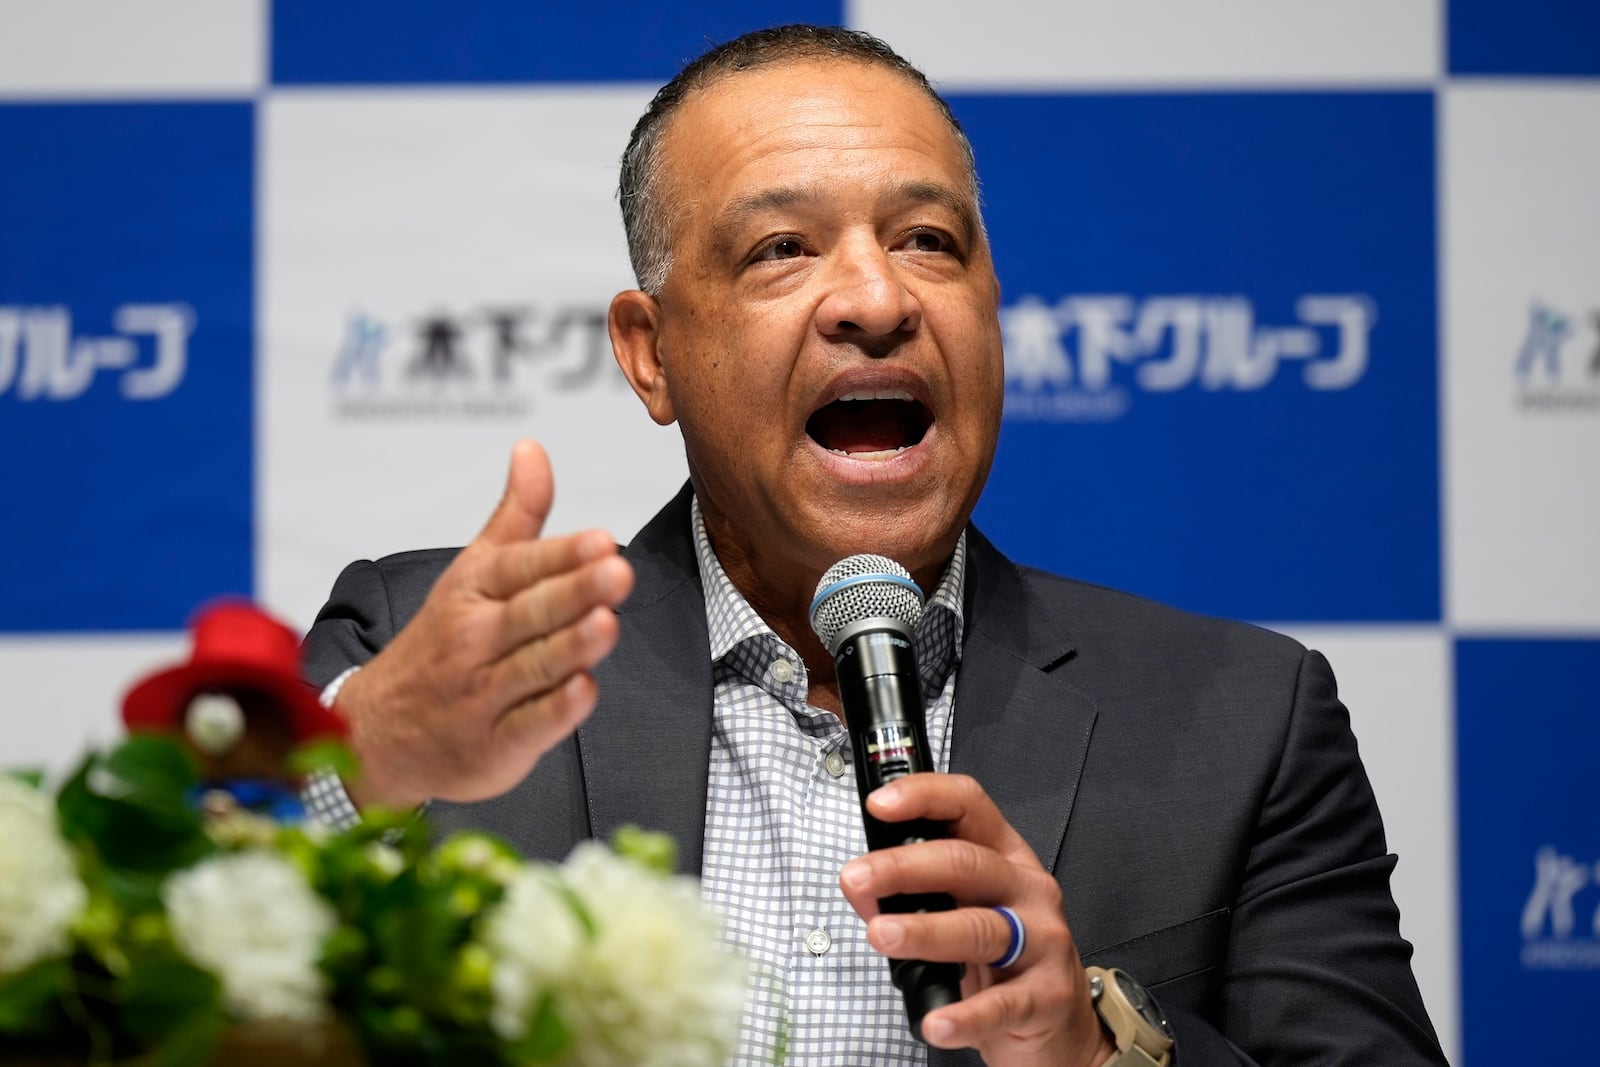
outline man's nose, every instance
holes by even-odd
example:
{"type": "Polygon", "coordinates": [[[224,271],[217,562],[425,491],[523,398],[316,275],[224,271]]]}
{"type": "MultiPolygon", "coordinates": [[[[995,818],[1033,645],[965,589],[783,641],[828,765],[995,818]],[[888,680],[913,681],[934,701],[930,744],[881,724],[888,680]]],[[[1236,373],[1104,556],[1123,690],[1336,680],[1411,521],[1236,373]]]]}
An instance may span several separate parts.
{"type": "Polygon", "coordinates": [[[868,337],[883,337],[900,332],[914,331],[920,326],[921,310],[919,301],[906,285],[889,252],[873,240],[842,245],[835,250],[825,281],[829,289],[817,308],[818,327],[824,336],[846,338],[853,334],[868,337]]]}

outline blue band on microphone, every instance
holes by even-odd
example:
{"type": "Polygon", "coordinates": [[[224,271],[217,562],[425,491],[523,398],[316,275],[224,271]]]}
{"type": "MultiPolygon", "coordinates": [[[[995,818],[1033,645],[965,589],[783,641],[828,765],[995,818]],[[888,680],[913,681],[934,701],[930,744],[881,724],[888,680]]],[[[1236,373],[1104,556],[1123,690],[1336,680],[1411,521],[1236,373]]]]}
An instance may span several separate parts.
{"type": "Polygon", "coordinates": [[[1002,969],[1014,965],[1023,953],[1026,943],[1026,934],[1022,921],[1012,908],[1004,906],[996,906],[992,909],[1000,914],[1007,922],[1010,929],[1010,942],[1004,955],[999,959],[989,964],[989,968],[1002,969]]]}
{"type": "Polygon", "coordinates": [[[921,588],[911,579],[888,573],[867,573],[842,579],[830,584],[818,591],[810,605],[809,614],[814,619],[819,607],[824,600],[844,589],[867,583],[879,584],[888,583],[903,587],[916,595],[918,602],[922,603],[923,595],[921,588]]]}

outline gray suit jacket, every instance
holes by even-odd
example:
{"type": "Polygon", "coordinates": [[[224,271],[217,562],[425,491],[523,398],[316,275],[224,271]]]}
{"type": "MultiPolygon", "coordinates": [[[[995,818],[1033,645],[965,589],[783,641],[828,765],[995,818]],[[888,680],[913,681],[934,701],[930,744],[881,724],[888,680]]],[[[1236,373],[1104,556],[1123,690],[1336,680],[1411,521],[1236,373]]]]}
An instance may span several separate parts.
{"type": "MultiPolygon", "coordinates": [[[[1187,615],[1137,598],[1014,565],[973,529],[969,533],[964,646],[955,697],[950,769],[975,775],[1062,886],[1069,923],[1086,963],[1121,966],[1150,986],[1179,1032],[1179,1065],[1403,1065],[1444,1063],[1410,969],[1387,880],[1393,868],[1374,799],[1326,661],[1287,638],[1248,626],[1187,615]]],[[[672,833],[683,870],[700,870],[711,732],[712,677],[702,591],[691,539],[687,488],[625,550],[636,572],[635,591],[619,611],[622,640],[598,671],[600,706],[573,738],[548,753],[525,781],[498,799],[469,805],[434,803],[429,811],[439,831],[471,826],[498,833],[529,855],[560,860],[577,841],[632,823],[672,833]]],[[[318,686],[374,655],[415,612],[454,551],[433,549],[347,567],[305,641],[306,674],[318,686]]],[[[980,1063],[976,1054],[933,1051],[932,1067],[980,1063]]]]}

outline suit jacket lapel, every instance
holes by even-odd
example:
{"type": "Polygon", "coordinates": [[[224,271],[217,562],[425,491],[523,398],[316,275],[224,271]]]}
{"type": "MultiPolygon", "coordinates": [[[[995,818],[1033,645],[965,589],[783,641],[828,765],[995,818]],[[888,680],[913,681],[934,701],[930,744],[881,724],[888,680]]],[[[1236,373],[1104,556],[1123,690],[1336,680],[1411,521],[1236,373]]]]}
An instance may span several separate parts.
{"type": "MultiPolygon", "coordinates": [[[[969,527],[963,652],[955,694],[950,770],[975,776],[1047,869],[1055,871],[1082,772],[1096,713],[1090,700],[1053,671],[1073,656],[1074,647],[1066,625],[1029,587],[1027,578],[974,528],[969,527]]],[[[975,1050],[929,1049],[929,1067],[981,1067],[982,1061],[975,1050]]]]}
{"type": "Polygon", "coordinates": [[[698,875],[701,865],[712,724],[712,676],[703,595],[690,536],[690,492],[688,486],[639,533],[624,553],[635,568],[635,590],[618,612],[624,635],[618,649],[596,672],[602,700],[577,735],[591,832],[602,839],[626,823],[669,833],[678,844],[678,871],[698,875]]]}
{"type": "Polygon", "coordinates": [[[976,777],[1048,870],[1055,870],[1083,768],[1097,711],[1088,697],[1054,671],[1075,653],[1067,625],[1030,588],[1024,575],[975,529],[969,527],[966,632],[955,697],[951,770],[976,777]]]}

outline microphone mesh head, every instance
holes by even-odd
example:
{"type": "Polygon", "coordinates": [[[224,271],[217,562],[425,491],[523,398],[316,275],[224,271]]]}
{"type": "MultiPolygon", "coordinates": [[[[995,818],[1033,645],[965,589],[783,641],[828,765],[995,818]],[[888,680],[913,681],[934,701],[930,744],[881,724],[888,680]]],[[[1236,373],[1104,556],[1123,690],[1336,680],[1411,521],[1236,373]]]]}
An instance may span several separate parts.
{"type": "Polygon", "coordinates": [[[923,610],[923,596],[905,568],[887,557],[873,554],[858,554],[841,560],[826,571],[819,582],[811,608],[811,623],[824,646],[834,652],[834,640],[845,627],[861,619],[886,617],[902,623],[908,631],[914,630],[923,610]]]}

